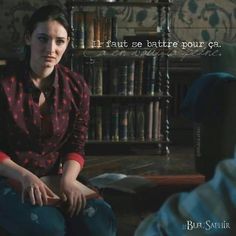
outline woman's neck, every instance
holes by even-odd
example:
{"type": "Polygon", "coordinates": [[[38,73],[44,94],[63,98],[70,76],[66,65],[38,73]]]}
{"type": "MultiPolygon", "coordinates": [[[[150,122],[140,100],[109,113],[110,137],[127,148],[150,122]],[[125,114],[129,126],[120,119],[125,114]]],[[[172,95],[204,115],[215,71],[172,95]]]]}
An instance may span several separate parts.
{"type": "Polygon", "coordinates": [[[48,70],[47,73],[43,73],[40,75],[36,74],[32,69],[30,72],[30,76],[35,86],[41,90],[44,90],[42,89],[49,86],[47,86],[50,82],[50,78],[53,72],[54,71],[50,71],[50,74],[48,70]]]}

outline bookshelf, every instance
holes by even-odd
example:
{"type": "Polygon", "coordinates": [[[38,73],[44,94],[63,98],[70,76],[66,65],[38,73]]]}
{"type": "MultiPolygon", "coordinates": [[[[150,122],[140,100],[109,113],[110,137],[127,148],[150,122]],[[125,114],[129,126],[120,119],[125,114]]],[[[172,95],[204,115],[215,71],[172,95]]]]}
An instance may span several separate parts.
{"type": "Polygon", "coordinates": [[[148,1],[116,1],[112,2],[100,1],[88,1],[66,0],[66,6],[70,17],[72,32],[71,45],[68,58],[70,66],[73,71],[77,71],[83,75],[89,86],[91,93],[90,122],[87,145],[86,146],[90,155],[90,150],[96,150],[95,153],[100,154],[106,153],[111,154],[121,153],[126,155],[130,152],[133,154],[138,153],[169,154],[169,105],[171,97],[169,91],[170,86],[169,69],[168,43],[170,42],[169,36],[170,32],[169,22],[170,14],[171,0],[148,1]],[[103,10],[110,7],[115,8],[121,7],[144,8],[154,8],[157,14],[155,28],[155,32],[151,32],[133,35],[120,35],[119,28],[119,20],[116,15],[112,16],[107,16],[103,10]]]}

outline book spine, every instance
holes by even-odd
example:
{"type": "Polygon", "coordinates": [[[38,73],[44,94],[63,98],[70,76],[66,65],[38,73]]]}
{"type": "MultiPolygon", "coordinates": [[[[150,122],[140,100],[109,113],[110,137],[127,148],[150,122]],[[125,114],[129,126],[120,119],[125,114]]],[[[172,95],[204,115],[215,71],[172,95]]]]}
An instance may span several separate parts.
{"type": "Polygon", "coordinates": [[[133,59],[132,61],[128,62],[127,69],[127,94],[130,95],[134,95],[134,77],[135,67],[135,63],[133,59]]]}
{"type": "Polygon", "coordinates": [[[92,12],[86,12],[85,15],[85,44],[86,48],[93,48],[94,46],[94,13],[92,12]]]}
{"type": "Polygon", "coordinates": [[[100,41],[101,47],[104,47],[105,37],[105,29],[106,31],[105,24],[105,18],[104,16],[100,16],[99,18],[100,26],[100,41]]]}
{"type": "Polygon", "coordinates": [[[136,138],[139,140],[144,141],[145,137],[144,135],[145,129],[145,121],[144,110],[144,106],[143,104],[140,104],[136,105],[136,138]]]}
{"type": "Polygon", "coordinates": [[[102,95],[103,93],[103,63],[102,59],[97,59],[94,65],[95,69],[94,76],[94,94],[98,95],[102,95]]]}
{"type": "Polygon", "coordinates": [[[127,81],[128,69],[127,62],[122,62],[121,64],[120,62],[119,70],[120,68],[118,83],[119,83],[118,90],[118,95],[127,95],[127,81]]]}
{"type": "Polygon", "coordinates": [[[150,141],[152,140],[153,124],[153,102],[148,102],[150,103],[146,104],[146,112],[145,127],[146,125],[145,132],[146,140],[150,141]]]}
{"type": "Polygon", "coordinates": [[[103,23],[102,31],[102,35],[103,41],[101,42],[106,42],[108,39],[109,41],[108,36],[108,22],[107,17],[104,16],[100,19],[102,19],[102,25],[103,23]]]}
{"type": "Polygon", "coordinates": [[[101,35],[100,37],[101,30],[100,25],[100,21],[99,17],[95,17],[94,20],[94,42],[93,44],[95,48],[100,48],[101,46],[101,40],[100,42],[101,35]]]}
{"type": "Polygon", "coordinates": [[[110,79],[111,77],[110,84],[110,94],[117,95],[118,93],[118,71],[119,69],[116,62],[117,62],[116,60],[112,60],[111,62],[110,60],[110,79]]]}
{"type": "Polygon", "coordinates": [[[154,56],[150,56],[152,57],[147,57],[145,63],[145,94],[150,95],[154,95],[155,91],[155,85],[156,67],[156,57],[154,56]]]}
{"type": "Polygon", "coordinates": [[[105,39],[106,41],[111,40],[112,36],[112,18],[110,17],[106,17],[106,38],[105,39]]]}
{"type": "Polygon", "coordinates": [[[117,104],[112,104],[112,108],[111,121],[111,129],[112,135],[111,133],[112,139],[112,141],[119,141],[119,105],[117,104]]]}
{"type": "Polygon", "coordinates": [[[116,18],[115,16],[111,18],[111,41],[116,42],[117,42],[118,38],[118,33],[117,20],[117,16],[116,18]]]}
{"type": "Polygon", "coordinates": [[[73,19],[74,37],[74,42],[72,46],[75,48],[81,48],[81,49],[85,48],[85,27],[84,16],[83,12],[79,12],[75,11],[73,15],[73,19]]]}
{"type": "Polygon", "coordinates": [[[124,105],[120,107],[119,118],[120,118],[119,133],[119,140],[123,141],[127,141],[128,137],[127,134],[128,118],[128,107],[125,105],[124,105]]]}
{"type": "Polygon", "coordinates": [[[148,90],[148,94],[150,95],[154,95],[155,93],[156,76],[156,64],[157,58],[158,57],[154,56],[150,58],[152,59],[151,60],[150,62],[151,66],[150,81],[148,90]]]}
{"type": "Polygon", "coordinates": [[[127,132],[128,140],[134,140],[135,138],[135,108],[134,104],[129,104],[128,109],[127,122],[128,120],[127,128],[127,132]]]}
{"type": "Polygon", "coordinates": [[[95,83],[94,79],[95,75],[95,68],[94,63],[95,65],[95,60],[91,58],[84,58],[84,77],[87,82],[91,92],[91,94],[94,94],[95,93],[94,89],[95,87],[95,83]]]}
{"type": "Polygon", "coordinates": [[[108,105],[107,104],[104,110],[103,108],[103,139],[107,141],[111,140],[111,107],[108,105]]]}
{"type": "Polygon", "coordinates": [[[159,139],[159,133],[158,128],[159,130],[158,126],[159,127],[159,101],[155,101],[153,107],[153,139],[154,141],[158,141],[159,139]]]}
{"type": "Polygon", "coordinates": [[[144,60],[142,59],[138,60],[136,60],[135,63],[135,74],[134,91],[135,95],[142,95],[143,87],[143,78],[144,64],[144,60]]]}

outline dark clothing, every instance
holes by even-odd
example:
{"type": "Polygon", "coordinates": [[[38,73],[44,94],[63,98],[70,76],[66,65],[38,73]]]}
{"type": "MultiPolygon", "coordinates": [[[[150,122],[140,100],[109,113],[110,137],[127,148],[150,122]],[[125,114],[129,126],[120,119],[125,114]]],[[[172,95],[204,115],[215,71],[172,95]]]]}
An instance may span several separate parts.
{"type": "Polygon", "coordinates": [[[8,66],[0,80],[0,161],[9,157],[15,162],[39,176],[47,175],[56,171],[60,160],[63,162],[68,159],[77,160],[83,167],[84,159],[84,146],[87,135],[87,131],[89,115],[89,90],[85,82],[81,76],[60,65],[56,65],[54,71],[50,77],[49,86],[42,91],[45,97],[45,106],[40,108],[38,103],[41,91],[35,87],[29,75],[29,68],[23,63],[18,63],[20,64],[8,66]]]}

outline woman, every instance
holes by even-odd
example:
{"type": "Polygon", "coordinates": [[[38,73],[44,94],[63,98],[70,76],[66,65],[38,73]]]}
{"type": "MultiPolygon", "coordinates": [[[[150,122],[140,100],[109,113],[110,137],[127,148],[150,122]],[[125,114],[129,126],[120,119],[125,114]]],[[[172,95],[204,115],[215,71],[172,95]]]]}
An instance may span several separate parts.
{"type": "Polygon", "coordinates": [[[86,138],[89,114],[89,89],[81,76],[58,64],[62,57],[69,43],[70,37],[70,27],[64,12],[59,7],[50,5],[40,8],[33,14],[25,31],[26,52],[26,60],[18,65],[9,66],[0,80],[0,226],[7,230],[11,235],[20,236],[60,236],[65,235],[98,236],[115,235],[116,230],[114,216],[108,204],[99,199],[86,200],[75,181],[84,165],[84,144],[86,138]],[[58,174],[62,165],[62,172],[60,184],[61,199],[67,203],[67,212],[62,212],[57,207],[48,206],[48,200],[54,193],[41,181],[40,176],[58,174]],[[21,185],[21,193],[17,192],[7,184],[7,178],[19,181],[21,185]]]}

